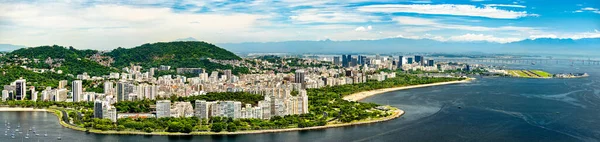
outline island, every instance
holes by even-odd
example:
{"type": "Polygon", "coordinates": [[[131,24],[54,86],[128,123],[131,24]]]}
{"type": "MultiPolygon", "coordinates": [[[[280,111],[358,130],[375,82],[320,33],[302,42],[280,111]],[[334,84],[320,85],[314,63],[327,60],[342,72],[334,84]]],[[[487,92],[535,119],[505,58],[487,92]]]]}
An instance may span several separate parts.
{"type": "Polygon", "coordinates": [[[398,63],[391,57],[372,57],[343,55],[343,59],[336,57],[330,61],[299,57],[260,56],[242,58],[226,50],[205,42],[168,42],[147,44],[132,48],[118,48],[111,51],[79,50],[72,47],[47,46],[24,48],[8,53],[0,58],[0,70],[5,76],[0,81],[4,86],[0,111],[5,110],[42,110],[52,112],[58,116],[61,125],[73,129],[93,133],[114,134],[165,135],[209,135],[248,134],[319,129],[372,123],[390,120],[402,116],[405,112],[398,108],[371,103],[357,102],[369,96],[397,90],[467,82],[473,80],[462,76],[421,76],[407,71],[403,68],[431,70],[436,68],[432,60],[426,60],[421,56],[415,56],[415,61],[400,57],[398,63]]]}

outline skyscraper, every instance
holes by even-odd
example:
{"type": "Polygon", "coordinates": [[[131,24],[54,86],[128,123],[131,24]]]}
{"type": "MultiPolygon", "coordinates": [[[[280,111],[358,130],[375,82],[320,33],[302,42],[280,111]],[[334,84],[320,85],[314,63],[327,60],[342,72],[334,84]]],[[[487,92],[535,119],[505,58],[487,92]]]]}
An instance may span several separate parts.
{"type": "Polygon", "coordinates": [[[228,69],[229,70],[224,70],[224,75],[225,75],[227,80],[231,80],[232,78],[232,71],[228,69]]]}
{"type": "Polygon", "coordinates": [[[195,107],[194,111],[195,116],[201,119],[204,118],[209,118],[209,113],[210,109],[209,108],[210,104],[204,100],[196,100],[195,103],[195,107]]]}
{"type": "Polygon", "coordinates": [[[109,95],[113,95],[113,83],[110,81],[105,81],[104,84],[104,94],[109,95]]]}
{"type": "Polygon", "coordinates": [[[411,57],[407,58],[407,63],[409,64],[413,64],[413,58],[409,58],[411,57]]]}
{"type": "Polygon", "coordinates": [[[399,56],[399,59],[397,63],[396,64],[398,68],[402,68],[404,61],[404,57],[403,56],[399,56]]]}
{"type": "Polygon", "coordinates": [[[365,56],[360,56],[360,64],[358,65],[363,65],[367,64],[367,57],[365,56]]]}
{"type": "Polygon", "coordinates": [[[170,111],[171,109],[171,104],[170,100],[161,100],[156,102],[156,116],[157,118],[170,117],[171,113],[170,111]]]}
{"type": "Polygon", "coordinates": [[[428,60],[427,64],[428,62],[428,66],[434,66],[434,61],[435,60],[431,59],[429,60],[428,60]]]}
{"type": "Polygon", "coordinates": [[[18,79],[20,80],[16,80],[15,85],[16,83],[15,96],[15,100],[24,100],[26,93],[26,80],[24,79],[18,79]]]}
{"type": "Polygon", "coordinates": [[[334,58],[333,56],[333,64],[336,65],[340,65],[340,57],[339,56],[335,56],[334,58]]]}
{"type": "Polygon", "coordinates": [[[303,84],[305,80],[304,81],[305,77],[305,71],[303,70],[296,70],[295,75],[295,81],[293,82],[298,83],[299,83],[303,84]]]}
{"type": "Polygon", "coordinates": [[[99,100],[96,100],[94,103],[94,111],[93,109],[94,113],[94,118],[101,118],[102,120],[103,116],[103,102],[99,100]]]}
{"type": "Polygon", "coordinates": [[[424,58],[423,56],[422,56],[415,56],[415,62],[420,65],[424,65],[424,61],[425,63],[424,58]]]}
{"type": "Polygon", "coordinates": [[[83,93],[82,90],[82,81],[80,80],[76,80],[72,82],[72,94],[73,102],[79,102],[81,99],[83,93]]]}
{"type": "Polygon", "coordinates": [[[348,60],[347,55],[342,55],[342,66],[344,67],[348,67],[348,60]]]}
{"type": "Polygon", "coordinates": [[[352,56],[351,55],[347,55],[347,60],[346,61],[347,63],[346,64],[347,66],[345,67],[349,67],[353,65],[351,65],[352,61],[352,56]]]}

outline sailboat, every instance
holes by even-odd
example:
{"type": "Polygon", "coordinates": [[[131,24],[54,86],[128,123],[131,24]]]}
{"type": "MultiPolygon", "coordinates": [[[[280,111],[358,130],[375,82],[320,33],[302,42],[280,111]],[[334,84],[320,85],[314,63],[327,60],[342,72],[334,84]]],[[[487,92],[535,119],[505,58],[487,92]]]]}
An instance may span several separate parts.
{"type": "Polygon", "coordinates": [[[48,136],[47,131],[44,135],[44,137],[47,137],[48,136]]]}
{"type": "Polygon", "coordinates": [[[61,140],[62,138],[61,139],[61,134],[59,132],[59,137],[58,135],[57,140],[61,140]]]}

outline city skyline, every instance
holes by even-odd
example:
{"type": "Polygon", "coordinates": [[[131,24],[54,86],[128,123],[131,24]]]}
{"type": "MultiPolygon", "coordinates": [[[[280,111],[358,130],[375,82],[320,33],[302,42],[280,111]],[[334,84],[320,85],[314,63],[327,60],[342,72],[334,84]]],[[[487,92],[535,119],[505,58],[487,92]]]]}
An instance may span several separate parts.
{"type": "Polygon", "coordinates": [[[179,40],[199,40],[215,43],[266,42],[295,41],[302,40],[312,41],[329,39],[335,41],[384,39],[388,38],[427,39],[444,42],[458,42],[475,43],[479,42],[508,43],[529,39],[546,38],[571,39],[594,38],[600,37],[597,20],[600,16],[599,3],[595,1],[486,1],[479,0],[463,1],[429,1],[425,0],[411,1],[364,1],[360,0],[341,3],[334,1],[254,1],[246,2],[214,1],[194,2],[193,1],[121,1],[105,2],[95,1],[55,2],[33,1],[24,2],[6,1],[0,7],[1,26],[0,43],[29,46],[50,45],[70,45],[80,49],[94,49],[107,50],[119,47],[132,47],[146,43],[179,40]]]}

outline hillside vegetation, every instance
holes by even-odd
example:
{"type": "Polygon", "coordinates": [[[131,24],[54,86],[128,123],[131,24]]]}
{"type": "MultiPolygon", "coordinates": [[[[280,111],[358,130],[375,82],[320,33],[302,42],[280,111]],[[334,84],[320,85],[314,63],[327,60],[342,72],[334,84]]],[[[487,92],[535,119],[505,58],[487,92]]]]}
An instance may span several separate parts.
{"type": "Polygon", "coordinates": [[[92,55],[97,53],[99,51],[91,50],[78,50],[71,47],[67,48],[62,46],[55,45],[51,46],[43,46],[26,48],[22,48],[9,53],[6,57],[9,57],[8,62],[17,62],[16,59],[21,58],[35,59],[39,59],[39,62],[35,62],[21,63],[27,67],[40,68],[50,68],[50,65],[44,62],[47,58],[58,59],[64,59],[64,61],[56,61],[53,63],[60,63],[60,67],[57,67],[56,70],[61,70],[67,74],[81,74],[86,72],[90,75],[95,76],[99,76],[109,74],[110,72],[114,72],[118,71],[109,67],[103,66],[94,61],[84,58],[92,55]]]}

